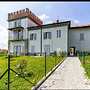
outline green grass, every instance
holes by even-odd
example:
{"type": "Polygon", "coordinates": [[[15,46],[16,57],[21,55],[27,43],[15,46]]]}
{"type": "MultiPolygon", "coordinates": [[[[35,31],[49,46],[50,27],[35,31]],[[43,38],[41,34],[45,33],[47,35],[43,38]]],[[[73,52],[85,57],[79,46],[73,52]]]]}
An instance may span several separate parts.
{"type": "Polygon", "coordinates": [[[89,80],[90,78],[90,55],[86,55],[88,56],[85,56],[85,59],[84,57],[80,57],[80,62],[81,60],[82,66],[83,66],[85,70],[85,74],[88,78],[89,80]],[[84,60],[85,60],[85,61],[84,62],[84,60]]]}
{"type": "MultiPolygon", "coordinates": [[[[36,84],[38,81],[42,79],[45,74],[45,58],[42,56],[38,57],[30,56],[22,56],[18,57],[12,58],[10,64],[12,69],[16,71],[15,67],[18,62],[23,59],[27,60],[27,64],[28,63],[26,68],[27,72],[33,72],[33,75],[31,77],[27,77],[27,79],[36,84]]],[[[10,89],[13,90],[30,90],[31,88],[34,84],[32,84],[28,82],[22,78],[20,77],[16,77],[16,74],[11,71],[10,70],[11,74],[11,78],[9,79],[13,82],[10,84],[10,89]]],[[[53,70],[51,69],[55,66],[55,62],[57,64],[62,60],[63,60],[63,58],[59,56],[57,58],[56,56],[56,61],[55,61],[55,57],[51,56],[47,56],[46,67],[47,73],[51,70],[53,70]]],[[[2,75],[2,74],[7,68],[7,58],[4,56],[0,56],[0,75],[2,75]]],[[[0,90],[7,90],[7,85],[4,83],[7,82],[7,72],[6,74],[0,81],[0,90]]]]}

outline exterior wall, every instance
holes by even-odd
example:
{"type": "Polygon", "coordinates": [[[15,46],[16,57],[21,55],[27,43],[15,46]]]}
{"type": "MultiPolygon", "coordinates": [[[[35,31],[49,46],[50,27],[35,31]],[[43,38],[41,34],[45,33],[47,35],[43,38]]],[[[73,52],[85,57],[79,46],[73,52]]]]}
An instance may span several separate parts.
{"type": "Polygon", "coordinates": [[[14,46],[20,45],[21,47],[21,53],[25,53],[25,42],[21,41],[20,42],[16,41],[15,42],[11,42],[10,45],[10,53],[14,53],[14,46]]]}
{"type": "Polygon", "coordinates": [[[76,50],[83,51],[85,51],[90,52],[90,28],[78,28],[74,29],[70,29],[69,32],[69,47],[74,47],[72,46],[76,47],[76,50]],[[80,41],[80,33],[84,33],[84,40],[82,41],[80,41]]]}
{"type": "MultiPolygon", "coordinates": [[[[50,45],[50,52],[53,52],[58,50],[59,49],[62,51],[67,52],[68,47],[67,46],[67,40],[68,30],[68,26],[62,26],[58,27],[50,28],[44,29],[43,28],[42,33],[47,32],[45,31],[53,33],[52,34],[52,38],[50,39],[44,39],[46,40],[43,39],[42,44],[42,52],[44,53],[45,52],[44,49],[44,45],[50,45]],[[59,38],[57,38],[57,30],[61,30],[61,37],[59,38]]],[[[42,37],[43,37],[43,33],[42,35],[42,37]]]]}
{"type": "MultiPolygon", "coordinates": [[[[63,25],[55,27],[54,26],[52,27],[48,27],[47,25],[47,28],[42,28],[42,53],[45,53],[45,45],[50,45],[50,53],[53,53],[55,51],[62,50],[60,51],[68,52],[68,24],[66,25],[67,24],[63,24],[63,25]],[[43,33],[45,32],[51,32],[51,39],[44,39],[43,37],[43,33]],[[57,38],[57,30],[61,30],[61,37],[59,38],[57,38]]],[[[27,18],[23,18],[22,20],[21,18],[21,26],[24,28],[23,33],[23,40],[29,39],[28,40],[28,45],[25,44],[27,44],[26,42],[21,40],[22,41],[16,41],[10,42],[10,52],[13,53],[13,49],[15,45],[16,46],[21,45],[22,49],[21,50],[22,54],[23,52],[26,53],[26,49],[27,47],[25,46],[28,46],[28,52],[31,53],[32,53],[31,50],[33,45],[35,48],[35,53],[41,53],[41,29],[33,30],[29,30],[28,32],[27,27],[37,26],[38,25],[34,23],[34,22],[27,18]],[[36,33],[37,35],[36,40],[30,40],[30,34],[32,33],[36,33]]],[[[9,29],[9,40],[13,40],[13,29],[11,32],[9,29]]],[[[9,28],[14,28],[14,21],[10,21],[9,24],[9,28]]]]}
{"type": "Polygon", "coordinates": [[[29,41],[29,53],[33,53],[31,51],[31,47],[34,46],[35,46],[35,53],[40,53],[41,45],[40,47],[41,37],[41,31],[39,30],[31,30],[33,31],[29,31],[28,39],[29,41]],[[30,34],[32,33],[36,33],[37,35],[36,40],[30,40],[30,34]]]}
{"type": "MultiPolygon", "coordinates": [[[[28,32],[27,27],[32,26],[36,26],[36,24],[29,19],[28,18],[24,18],[22,19],[21,20],[21,26],[24,28],[23,33],[23,40],[29,39],[28,38],[28,32]]],[[[21,41],[15,42],[17,41],[13,42],[10,42],[10,50],[11,54],[13,51],[13,47],[17,45],[22,45],[20,46],[24,49],[21,50],[24,50],[20,52],[25,53],[25,49],[26,45],[25,47],[26,44],[22,44],[26,42],[25,41],[21,41]]],[[[10,40],[14,40],[15,36],[13,34],[13,29],[11,32],[9,29],[8,33],[9,35],[8,39],[10,40]]],[[[9,24],[9,28],[14,28],[14,24],[15,20],[14,21],[10,21],[9,24]]]]}
{"type": "Polygon", "coordinates": [[[37,26],[37,24],[32,21],[31,20],[27,18],[27,23],[28,27],[37,26]]]}
{"type": "MultiPolygon", "coordinates": [[[[67,36],[68,38],[68,26],[60,26],[60,27],[46,28],[42,29],[42,53],[45,53],[44,46],[46,45],[50,45],[50,53],[51,53],[58,50],[59,49],[62,51],[67,52],[68,48],[67,43],[68,43],[67,39],[68,40],[67,36]],[[44,31],[45,32],[51,32],[52,34],[52,35],[51,39],[44,39],[43,36],[44,31]],[[57,38],[57,30],[61,30],[61,37],[59,38],[57,38]]],[[[29,33],[29,38],[28,36],[29,40],[29,53],[33,53],[31,51],[31,46],[35,46],[35,51],[36,53],[40,53],[41,49],[41,30],[39,29],[37,30],[30,30],[29,33]],[[37,35],[37,39],[35,40],[30,40],[30,34],[32,33],[36,33],[37,35]]]]}
{"type": "MultiPolygon", "coordinates": [[[[25,19],[21,19],[21,26],[24,28],[23,33],[23,38],[26,39],[27,39],[27,35],[28,31],[27,33],[27,27],[32,26],[36,26],[36,24],[29,19],[27,18],[23,18],[25,19]]],[[[16,21],[10,21],[9,24],[9,28],[14,28],[14,22],[16,21]]],[[[8,39],[13,39],[13,31],[9,31],[9,36],[10,38],[8,39]]]]}

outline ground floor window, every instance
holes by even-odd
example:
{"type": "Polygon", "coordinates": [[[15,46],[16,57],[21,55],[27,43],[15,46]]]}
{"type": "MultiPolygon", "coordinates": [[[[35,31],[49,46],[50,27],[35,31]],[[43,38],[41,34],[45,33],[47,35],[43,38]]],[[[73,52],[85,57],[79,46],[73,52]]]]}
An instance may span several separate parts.
{"type": "Polygon", "coordinates": [[[31,47],[31,53],[34,54],[35,52],[35,46],[33,44],[31,47]]]}
{"type": "Polygon", "coordinates": [[[15,45],[13,49],[15,50],[13,50],[15,55],[20,55],[21,53],[21,45],[16,45],[16,47],[15,45]]]}
{"type": "Polygon", "coordinates": [[[46,54],[50,54],[50,45],[44,45],[44,52],[46,52],[46,54]]]}

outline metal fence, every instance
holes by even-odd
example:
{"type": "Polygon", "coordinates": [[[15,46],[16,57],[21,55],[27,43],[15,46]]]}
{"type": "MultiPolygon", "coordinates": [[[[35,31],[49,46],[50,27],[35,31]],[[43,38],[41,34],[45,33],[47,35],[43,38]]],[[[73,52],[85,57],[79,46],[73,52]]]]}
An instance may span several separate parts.
{"type": "MultiPolygon", "coordinates": [[[[7,69],[2,73],[0,75],[0,83],[2,86],[1,88],[0,86],[0,90],[14,90],[12,89],[17,90],[30,90],[30,88],[28,88],[29,85],[34,86],[38,81],[39,80],[42,78],[37,79],[39,78],[37,77],[35,82],[33,81],[34,77],[35,75],[36,77],[36,73],[33,77],[27,77],[27,74],[25,74],[25,70],[24,72],[23,67],[25,67],[25,63],[23,60],[24,66],[21,62],[21,67],[19,64],[19,72],[15,69],[11,67],[15,67],[11,65],[11,62],[13,62],[13,58],[14,56],[14,60],[16,56],[7,55],[9,56],[5,56],[6,60],[7,63],[5,64],[7,64],[5,69],[7,69]],[[20,79],[23,79],[23,83],[22,81],[21,84],[18,84],[20,81],[20,79]],[[25,87],[24,89],[24,83],[27,83],[27,88],[25,87]],[[22,89],[18,89],[19,86],[17,86],[18,85],[20,85],[21,88],[22,86],[22,89]],[[17,84],[16,87],[15,85],[15,81],[17,81],[17,84]]],[[[60,55],[57,55],[56,52],[51,55],[47,55],[46,52],[43,57],[43,61],[44,60],[42,64],[43,64],[42,67],[43,68],[42,71],[43,72],[42,75],[43,73],[42,77],[46,76],[46,74],[50,71],[62,60],[64,60],[62,59],[68,55],[64,52],[60,53],[60,55]]],[[[38,70],[38,67],[37,70],[35,66],[35,70],[39,71],[38,70]]],[[[30,76],[30,72],[28,75],[30,76]]],[[[35,73],[35,72],[36,71],[32,72],[35,73]]]]}

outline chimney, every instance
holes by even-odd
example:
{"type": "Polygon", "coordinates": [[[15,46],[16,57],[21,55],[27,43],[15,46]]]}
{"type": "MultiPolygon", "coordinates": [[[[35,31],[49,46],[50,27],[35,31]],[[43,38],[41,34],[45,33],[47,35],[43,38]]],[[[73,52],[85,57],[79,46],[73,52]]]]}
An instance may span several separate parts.
{"type": "Polygon", "coordinates": [[[59,23],[59,20],[56,20],[57,23],[59,23]]]}

